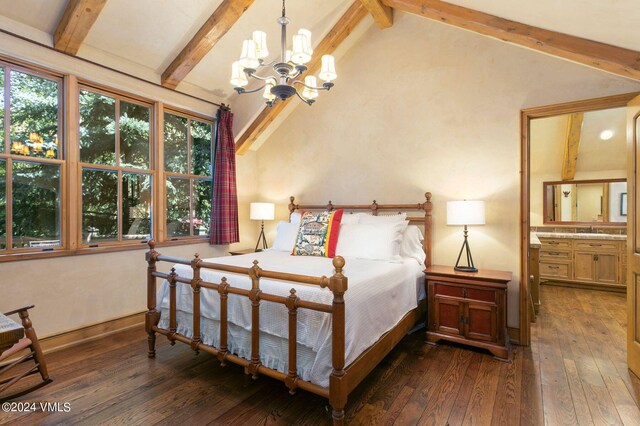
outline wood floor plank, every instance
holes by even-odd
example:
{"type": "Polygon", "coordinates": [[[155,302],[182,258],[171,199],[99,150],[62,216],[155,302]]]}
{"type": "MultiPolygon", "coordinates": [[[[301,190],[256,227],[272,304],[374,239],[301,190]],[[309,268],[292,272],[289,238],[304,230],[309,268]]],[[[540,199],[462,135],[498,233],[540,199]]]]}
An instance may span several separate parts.
{"type": "Polygon", "coordinates": [[[574,360],[569,359],[565,359],[564,363],[567,374],[573,405],[575,409],[578,424],[583,425],[592,425],[594,422],[589,410],[589,406],[586,399],[578,371],[574,360]]]}
{"type": "Polygon", "coordinates": [[[512,362],[506,365],[506,373],[499,378],[497,394],[491,423],[494,425],[502,425],[509,426],[517,424],[519,419],[522,389],[522,354],[523,352],[521,347],[516,347],[512,349],[512,362]]]}
{"type": "Polygon", "coordinates": [[[447,420],[447,424],[452,425],[461,425],[466,415],[468,405],[472,395],[475,383],[477,379],[480,369],[482,363],[483,355],[477,352],[473,352],[469,365],[465,373],[462,383],[460,387],[453,406],[450,412],[447,420]]]}
{"type": "Polygon", "coordinates": [[[625,425],[640,425],[640,411],[635,401],[630,394],[621,378],[608,376],[604,378],[607,387],[617,410],[618,414],[625,425]]]}
{"type": "Polygon", "coordinates": [[[455,400],[454,397],[457,393],[464,379],[466,371],[472,358],[473,352],[469,351],[459,351],[454,356],[454,358],[443,375],[436,387],[436,392],[432,395],[424,406],[423,412],[419,420],[419,424],[445,424],[455,400]]]}
{"type": "Polygon", "coordinates": [[[499,377],[503,375],[507,364],[489,357],[484,356],[471,395],[462,425],[486,425],[491,423],[499,377]]]}

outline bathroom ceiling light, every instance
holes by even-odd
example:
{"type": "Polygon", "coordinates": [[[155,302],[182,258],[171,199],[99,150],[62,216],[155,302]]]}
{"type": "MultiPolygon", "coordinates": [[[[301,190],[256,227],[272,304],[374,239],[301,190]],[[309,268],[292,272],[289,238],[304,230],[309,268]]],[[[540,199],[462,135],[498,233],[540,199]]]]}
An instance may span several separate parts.
{"type": "Polygon", "coordinates": [[[613,137],[614,133],[612,130],[607,130],[609,129],[602,131],[600,134],[600,139],[604,141],[609,140],[613,137]]]}

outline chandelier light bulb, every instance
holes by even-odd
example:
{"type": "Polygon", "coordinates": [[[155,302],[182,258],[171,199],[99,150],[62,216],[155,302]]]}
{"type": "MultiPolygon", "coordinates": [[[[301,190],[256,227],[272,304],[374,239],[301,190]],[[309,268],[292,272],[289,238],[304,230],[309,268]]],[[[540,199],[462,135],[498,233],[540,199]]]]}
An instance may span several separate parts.
{"type": "Polygon", "coordinates": [[[267,83],[265,87],[265,89],[263,93],[263,99],[264,97],[267,101],[272,102],[276,97],[271,91],[271,89],[275,86],[271,83],[267,83]]]}
{"type": "Polygon", "coordinates": [[[231,78],[230,83],[236,87],[243,87],[247,85],[248,81],[245,74],[242,66],[238,60],[232,64],[232,74],[231,78]]]}
{"type": "Polygon", "coordinates": [[[254,31],[252,35],[253,40],[256,45],[256,57],[259,59],[263,59],[269,56],[266,38],[266,33],[262,31],[254,31]]]}
{"type": "Polygon", "coordinates": [[[308,30],[303,28],[298,31],[298,35],[302,35],[305,37],[305,41],[307,49],[307,53],[311,56],[313,53],[312,45],[311,40],[312,33],[308,30]]]}
{"type": "Polygon", "coordinates": [[[321,59],[322,63],[321,66],[321,70],[319,74],[320,79],[328,82],[336,79],[337,77],[335,66],[335,61],[333,55],[323,55],[321,59]]]}
{"type": "Polygon", "coordinates": [[[244,40],[243,42],[242,53],[239,62],[244,68],[248,68],[255,69],[259,66],[259,62],[256,53],[256,44],[254,40],[244,40]]]}
{"type": "Polygon", "coordinates": [[[302,96],[307,99],[314,99],[318,97],[318,92],[315,88],[317,84],[317,81],[315,76],[306,76],[305,79],[305,86],[310,86],[308,87],[304,87],[303,91],[302,96]]]}
{"type": "Polygon", "coordinates": [[[293,36],[293,51],[291,59],[294,63],[298,64],[303,65],[310,61],[311,57],[308,52],[308,48],[306,45],[306,36],[299,34],[293,36]]]}

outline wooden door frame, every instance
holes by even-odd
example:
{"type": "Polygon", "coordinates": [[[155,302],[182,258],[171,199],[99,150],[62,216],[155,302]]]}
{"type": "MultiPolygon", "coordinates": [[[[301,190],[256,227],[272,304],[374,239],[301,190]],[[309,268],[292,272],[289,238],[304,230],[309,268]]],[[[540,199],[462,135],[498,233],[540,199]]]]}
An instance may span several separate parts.
{"type": "Polygon", "coordinates": [[[520,173],[521,177],[520,200],[520,259],[519,310],[520,314],[519,323],[519,344],[528,346],[530,342],[529,295],[529,275],[530,217],[530,121],[534,119],[581,112],[620,107],[626,107],[628,102],[640,94],[640,92],[629,93],[591,99],[575,101],[539,107],[530,108],[521,110],[521,166],[520,173]]]}

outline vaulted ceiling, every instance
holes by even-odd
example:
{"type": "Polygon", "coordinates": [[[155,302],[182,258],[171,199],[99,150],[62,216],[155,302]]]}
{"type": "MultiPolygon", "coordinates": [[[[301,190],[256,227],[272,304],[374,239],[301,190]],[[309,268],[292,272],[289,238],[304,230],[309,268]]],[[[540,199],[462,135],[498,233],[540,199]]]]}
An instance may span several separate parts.
{"type": "MultiPolygon", "coordinates": [[[[279,52],[279,27],[276,20],[280,13],[282,0],[0,0],[0,29],[18,35],[146,80],[218,103],[236,104],[236,96],[229,82],[230,64],[239,57],[242,42],[256,29],[265,30],[272,58],[279,52]]],[[[451,0],[444,2],[435,0],[288,0],[287,15],[291,21],[289,30],[294,32],[303,27],[312,30],[314,47],[325,46],[327,52],[333,51],[361,21],[384,28],[393,26],[393,13],[409,12],[600,69],[640,81],[640,11],[635,0],[620,0],[605,2],[598,0],[451,0]]],[[[272,123],[282,108],[262,111],[255,103],[246,108],[259,108],[243,114],[247,119],[244,134],[236,135],[241,149],[246,150],[263,130],[272,123]]]]}

